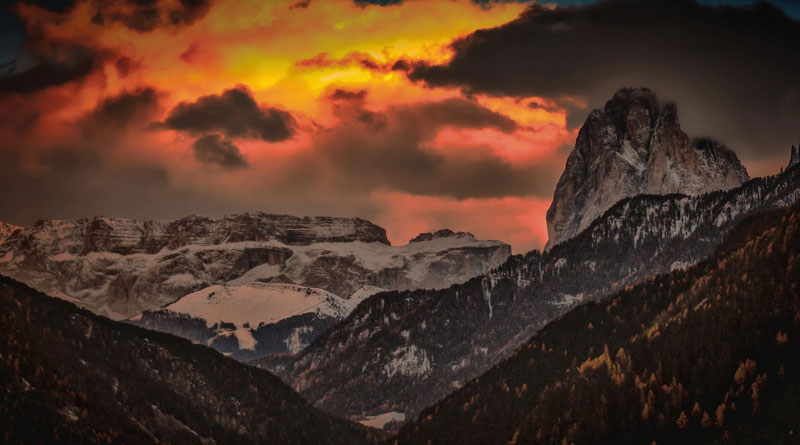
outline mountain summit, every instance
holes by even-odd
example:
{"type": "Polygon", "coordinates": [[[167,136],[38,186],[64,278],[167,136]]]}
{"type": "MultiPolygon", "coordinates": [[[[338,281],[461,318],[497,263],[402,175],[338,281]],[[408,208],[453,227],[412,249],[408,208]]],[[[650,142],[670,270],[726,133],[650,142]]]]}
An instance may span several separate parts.
{"type": "Polygon", "coordinates": [[[619,200],[639,194],[663,194],[678,193],[692,195],[737,187],[750,178],[733,151],[711,139],[690,139],[680,128],[675,104],[670,104],[660,107],[654,93],[646,88],[636,87],[620,89],[603,109],[592,110],[579,132],[576,143],[556,188],[553,201],[546,215],[549,238],[546,249],[573,237],[619,200]]]}

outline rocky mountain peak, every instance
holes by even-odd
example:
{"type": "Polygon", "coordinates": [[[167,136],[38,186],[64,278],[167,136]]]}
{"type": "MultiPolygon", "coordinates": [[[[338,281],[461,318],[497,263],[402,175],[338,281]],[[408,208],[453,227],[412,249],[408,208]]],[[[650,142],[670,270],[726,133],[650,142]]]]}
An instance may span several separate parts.
{"type": "Polygon", "coordinates": [[[790,160],[787,169],[799,164],[800,164],[800,155],[798,152],[797,148],[793,145],[792,144],[790,155],[790,160]]]}
{"type": "Polygon", "coordinates": [[[475,238],[473,234],[468,232],[460,232],[462,231],[455,232],[447,228],[443,228],[434,232],[423,232],[418,235],[409,241],[409,243],[414,243],[419,242],[430,241],[436,239],[455,237],[468,237],[473,239],[475,238]]]}
{"type": "Polygon", "coordinates": [[[722,144],[707,138],[693,140],[681,129],[676,105],[671,103],[660,107],[654,92],[644,87],[622,88],[600,109],[593,110],[579,131],[575,147],[568,158],[566,167],[557,185],[552,203],[547,213],[548,239],[547,248],[570,238],[586,228],[606,210],[621,199],[639,194],[665,194],[676,193],[693,195],[736,187],[750,178],[734,153],[722,144]]]}

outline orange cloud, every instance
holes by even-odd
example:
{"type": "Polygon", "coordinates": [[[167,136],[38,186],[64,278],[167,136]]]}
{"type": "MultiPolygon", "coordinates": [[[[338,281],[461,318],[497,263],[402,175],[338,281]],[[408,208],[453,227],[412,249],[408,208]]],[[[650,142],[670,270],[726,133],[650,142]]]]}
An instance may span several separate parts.
{"type": "Polygon", "coordinates": [[[296,0],[254,1],[216,1],[175,21],[171,15],[180,2],[161,0],[158,17],[143,22],[134,8],[122,9],[98,0],[80,0],[65,14],[51,13],[22,2],[17,13],[38,38],[27,43],[31,53],[58,53],[61,48],[77,48],[95,57],[90,73],[28,93],[8,95],[0,100],[0,135],[5,138],[0,147],[0,173],[22,184],[36,184],[48,198],[38,207],[25,201],[6,207],[17,209],[12,222],[29,223],[28,218],[87,216],[86,212],[150,218],[173,217],[193,212],[214,214],[248,210],[366,217],[386,226],[394,243],[445,226],[508,242],[519,252],[545,244],[544,213],[549,203],[542,190],[549,190],[567,154],[559,148],[574,141],[575,133],[566,129],[565,110],[547,98],[466,97],[458,88],[431,88],[409,81],[404,72],[391,69],[398,60],[425,60],[433,64],[443,62],[453,55],[449,43],[478,29],[497,26],[516,18],[525,6],[514,2],[482,7],[468,0],[408,0],[396,7],[359,7],[351,0],[313,1],[299,8],[296,0]],[[232,124],[179,121],[178,104],[195,104],[204,96],[212,105],[224,102],[226,115],[243,112],[238,106],[246,106],[254,124],[240,132],[232,124]],[[108,125],[100,111],[118,104],[141,105],[131,97],[146,91],[155,103],[131,111],[124,122],[108,125]],[[277,110],[286,110],[292,129],[285,137],[252,137],[277,110]],[[243,84],[236,98],[227,92],[243,84]],[[372,159],[374,168],[358,163],[372,159]]]}

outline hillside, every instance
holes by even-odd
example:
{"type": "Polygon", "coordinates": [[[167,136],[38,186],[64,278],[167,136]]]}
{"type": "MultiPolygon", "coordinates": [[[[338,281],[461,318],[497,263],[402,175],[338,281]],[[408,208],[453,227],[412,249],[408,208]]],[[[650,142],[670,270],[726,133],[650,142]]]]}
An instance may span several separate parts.
{"type": "Polygon", "coordinates": [[[46,296],[6,277],[0,277],[0,388],[0,430],[3,443],[314,443],[345,444],[374,442],[376,438],[374,431],[327,415],[312,407],[276,377],[265,371],[243,365],[210,349],[173,336],[149,331],[96,316],[69,303],[46,296]]]}
{"type": "Polygon", "coordinates": [[[425,411],[415,421],[403,427],[395,443],[557,443],[757,443],[789,443],[797,438],[800,419],[800,347],[800,205],[789,208],[747,218],[733,230],[714,257],[686,270],[677,270],[593,303],[582,305],[549,324],[510,357],[425,411]]]}
{"type": "Polygon", "coordinates": [[[618,202],[581,234],[543,253],[534,251],[524,256],[515,256],[486,275],[443,290],[379,293],[362,302],[347,319],[330,329],[290,361],[257,362],[277,372],[313,404],[339,416],[357,418],[399,411],[410,418],[510,355],[542,327],[574,307],[647,280],[656,275],[687,267],[711,256],[727,232],[749,214],[794,203],[800,196],[800,169],[793,168],[778,176],[754,179],[735,189],[696,196],[672,195],[641,195],[618,202]]]}

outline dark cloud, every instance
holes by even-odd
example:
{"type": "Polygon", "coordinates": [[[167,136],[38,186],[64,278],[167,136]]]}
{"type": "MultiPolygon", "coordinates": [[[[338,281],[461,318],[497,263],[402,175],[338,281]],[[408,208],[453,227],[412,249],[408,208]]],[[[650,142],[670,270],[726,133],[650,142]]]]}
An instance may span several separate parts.
{"type": "Polygon", "coordinates": [[[4,73],[0,73],[0,95],[19,93],[32,93],[56,86],[62,85],[85,78],[96,68],[101,65],[98,55],[82,47],[72,47],[53,54],[32,55],[33,61],[28,63],[29,67],[21,70],[18,69],[19,63],[15,62],[4,73]]]}
{"type": "Polygon", "coordinates": [[[276,108],[260,107],[256,102],[248,90],[243,87],[238,87],[224,91],[221,95],[202,96],[192,103],[182,102],[172,110],[164,123],[169,128],[194,134],[202,134],[210,132],[220,132],[229,137],[237,137],[259,139],[269,142],[283,141],[290,138],[293,134],[294,120],[288,112],[276,108]]]}
{"type": "Polygon", "coordinates": [[[336,101],[350,101],[363,102],[367,95],[367,91],[363,90],[353,91],[337,88],[327,97],[331,100],[336,101]]]}
{"type": "Polygon", "coordinates": [[[134,121],[145,121],[154,114],[158,107],[158,93],[151,87],[148,87],[122,93],[116,96],[107,98],[100,102],[96,108],[86,116],[83,122],[84,127],[89,131],[101,130],[105,131],[122,129],[134,121]]]}
{"type": "Polygon", "coordinates": [[[143,33],[152,31],[161,26],[181,26],[190,25],[205,15],[211,7],[211,0],[180,0],[176,2],[172,2],[157,0],[119,0],[113,1],[101,0],[96,2],[97,11],[93,17],[92,22],[101,26],[111,23],[118,22],[135,31],[143,33]]]}
{"type": "Polygon", "coordinates": [[[376,6],[390,6],[402,4],[403,0],[354,0],[355,4],[361,7],[365,7],[373,5],[376,6]]]}
{"type": "MultiPolygon", "coordinates": [[[[361,7],[374,6],[392,6],[401,4],[405,0],[354,0],[355,4],[361,7]]],[[[531,0],[471,0],[472,2],[485,8],[489,8],[496,4],[503,3],[525,3],[531,0]]]]}
{"type": "Polygon", "coordinates": [[[557,170],[545,161],[540,164],[512,163],[494,153],[487,147],[452,147],[443,151],[427,146],[442,127],[473,129],[489,128],[505,132],[513,131],[518,126],[512,119],[466,99],[447,99],[439,101],[392,107],[384,112],[374,112],[358,107],[340,108],[342,122],[317,138],[314,159],[299,158],[298,162],[307,169],[332,171],[339,186],[359,190],[387,189],[417,194],[458,198],[490,198],[508,196],[550,195],[557,170]],[[320,163],[313,169],[314,162],[320,163]]]}
{"type": "Polygon", "coordinates": [[[315,69],[337,67],[345,67],[355,65],[359,65],[364,68],[369,70],[387,72],[394,69],[394,64],[380,62],[370,55],[356,51],[349,53],[343,57],[339,58],[333,58],[327,53],[321,53],[311,58],[299,61],[295,63],[295,67],[302,69],[315,69]]]}
{"type": "Polygon", "coordinates": [[[38,163],[44,172],[32,172],[20,167],[21,161],[15,158],[17,153],[0,151],[0,189],[15,191],[11,193],[0,193],[0,220],[27,225],[44,218],[78,218],[96,215],[123,216],[145,218],[151,218],[155,215],[176,216],[186,213],[186,207],[178,209],[178,204],[208,211],[222,204],[211,197],[179,190],[172,186],[167,169],[158,166],[137,164],[110,167],[100,153],[75,147],[71,148],[62,147],[40,157],[38,163]],[[214,204],[205,204],[203,199],[207,199],[214,204]]]}
{"type": "Polygon", "coordinates": [[[398,113],[408,120],[419,120],[424,127],[424,122],[468,128],[493,128],[508,133],[515,131],[518,127],[517,123],[507,116],[484,107],[468,100],[457,98],[453,98],[435,102],[397,108],[398,113]]]}
{"type": "MultiPolygon", "coordinates": [[[[649,1],[615,0],[579,7],[567,7],[551,10],[534,5],[514,21],[494,29],[478,31],[453,43],[455,55],[446,65],[429,66],[423,63],[407,62],[398,67],[408,69],[410,79],[423,81],[432,86],[459,86],[469,91],[512,96],[576,97],[585,99],[592,108],[603,104],[619,87],[633,85],[649,86],[663,98],[676,101],[680,107],[682,125],[693,135],[711,135],[723,140],[747,159],[783,156],[787,142],[797,139],[800,116],[800,23],[788,17],[780,10],[766,3],[743,7],[703,6],[689,0],[657,0],[649,1]]],[[[568,116],[571,124],[581,121],[587,112],[575,109],[568,116]]]]}
{"type": "Polygon", "coordinates": [[[193,143],[193,149],[196,158],[204,163],[218,165],[227,169],[231,169],[246,168],[248,164],[238,147],[218,134],[211,134],[200,138],[193,143]]]}

